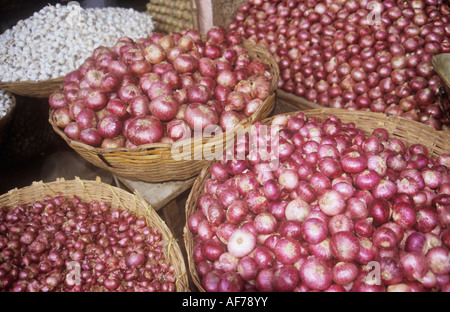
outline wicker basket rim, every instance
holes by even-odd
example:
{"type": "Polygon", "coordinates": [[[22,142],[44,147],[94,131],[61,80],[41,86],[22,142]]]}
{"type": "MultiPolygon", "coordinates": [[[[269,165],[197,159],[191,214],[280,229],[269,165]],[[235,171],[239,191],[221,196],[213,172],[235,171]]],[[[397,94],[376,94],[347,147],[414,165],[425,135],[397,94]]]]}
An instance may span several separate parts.
{"type": "Polygon", "coordinates": [[[30,80],[16,81],[0,81],[0,86],[7,85],[27,84],[35,84],[35,85],[48,83],[49,82],[56,82],[63,81],[64,77],[57,77],[59,78],[54,78],[45,80],[37,81],[30,80]]]}

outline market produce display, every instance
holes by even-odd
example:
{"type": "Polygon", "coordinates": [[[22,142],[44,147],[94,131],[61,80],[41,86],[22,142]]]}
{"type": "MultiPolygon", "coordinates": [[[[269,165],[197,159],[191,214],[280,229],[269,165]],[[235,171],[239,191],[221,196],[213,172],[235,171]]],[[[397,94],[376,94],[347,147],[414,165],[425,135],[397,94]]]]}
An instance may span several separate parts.
{"type": "MultiPolygon", "coordinates": [[[[151,183],[190,179],[200,172],[186,202],[184,237],[191,277],[200,292],[450,292],[450,152],[446,144],[450,122],[439,103],[443,81],[432,66],[433,56],[450,52],[450,5],[444,0],[241,0],[229,25],[216,25],[203,33],[197,29],[200,2],[185,0],[170,1],[156,0],[146,4],[147,12],[112,7],[83,9],[78,3],[48,5],[0,35],[0,90],[0,121],[0,130],[16,100],[11,94],[48,99],[48,122],[70,147],[91,163],[118,176],[151,183]],[[277,92],[320,105],[325,109],[279,114],[264,120],[273,109],[277,92]],[[206,160],[205,155],[226,146],[222,159],[206,160]],[[342,121],[338,111],[350,112],[352,121],[342,121]],[[374,128],[370,114],[382,116],[374,128]],[[185,142],[174,158],[176,142],[185,142]]],[[[14,189],[0,196],[0,292],[161,292],[188,291],[189,285],[184,259],[176,239],[157,214],[140,195],[94,181],[77,180],[66,183],[63,178],[54,183],[37,182],[20,190],[14,189]]],[[[31,139],[24,136],[19,145],[23,145],[31,139]]]]}
{"type": "Polygon", "coordinates": [[[141,145],[160,142],[172,143],[182,138],[190,138],[196,128],[202,130],[209,126],[219,126],[223,130],[229,130],[259,110],[270,93],[272,75],[267,65],[257,60],[253,60],[243,46],[240,37],[227,34],[223,27],[218,26],[208,30],[204,40],[198,31],[192,29],[170,34],[153,33],[136,41],[128,37],[121,37],[112,48],[102,46],[95,49],[92,55],[76,70],[65,76],[63,88],[53,93],[49,99],[49,104],[54,111],[50,114],[53,121],[69,138],[95,147],[110,148],[126,147],[133,148],[141,145]]]}
{"type": "Polygon", "coordinates": [[[445,0],[384,1],[310,0],[306,1],[290,0],[277,0],[273,1],[251,0],[240,6],[233,22],[228,25],[228,30],[266,47],[275,57],[280,67],[279,89],[327,107],[374,111],[395,115],[422,122],[438,130],[449,123],[438,106],[438,88],[443,84],[431,66],[431,57],[437,54],[450,52],[450,9],[445,0]]]}
{"type": "Polygon", "coordinates": [[[309,117],[303,112],[273,116],[267,123],[258,122],[248,130],[248,136],[237,137],[235,153],[246,150],[245,159],[234,157],[215,162],[201,173],[201,183],[194,186],[186,210],[185,244],[191,249],[190,265],[195,266],[199,287],[207,291],[339,291],[343,292],[390,291],[449,291],[450,283],[450,196],[449,153],[431,157],[429,149],[424,145],[391,137],[385,128],[375,128],[368,134],[350,122],[346,123],[334,115],[321,118],[309,117]],[[280,162],[277,166],[270,168],[271,152],[275,150],[280,162]],[[271,148],[256,149],[257,145],[271,148]],[[267,130],[267,125],[278,133],[267,130]]]}
{"type": "Polygon", "coordinates": [[[83,201],[78,196],[48,195],[37,201],[10,206],[1,206],[0,211],[0,292],[90,292],[118,291],[171,292],[176,291],[176,274],[165,253],[166,243],[162,238],[161,232],[156,226],[150,225],[144,216],[139,217],[129,210],[120,208],[99,200],[83,201]]]}
{"type": "Polygon", "coordinates": [[[41,81],[62,77],[79,67],[98,45],[111,46],[121,37],[125,35],[136,40],[154,30],[152,17],[148,14],[130,9],[112,7],[100,8],[83,8],[79,5],[65,5],[58,4],[46,6],[28,18],[20,21],[14,26],[0,35],[0,82],[41,81]]]}

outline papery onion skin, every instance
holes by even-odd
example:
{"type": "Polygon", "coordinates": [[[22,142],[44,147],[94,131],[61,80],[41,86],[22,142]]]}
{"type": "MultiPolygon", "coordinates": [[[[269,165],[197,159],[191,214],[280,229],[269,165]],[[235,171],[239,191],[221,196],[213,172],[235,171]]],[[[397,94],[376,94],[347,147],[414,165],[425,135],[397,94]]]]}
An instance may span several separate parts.
{"type": "Polygon", "coordinates": [[[127,136],[130,141],[135,145],[139,145],[158,142],[163,136],[164,132],[163,126],[159,119],[150,115],[145,117],[139,118],[134,119],[130,124],[127,130],[127,136]]]}
{"type": "Polygon", "coordinates": [[[315,257],[308,257],[303,263],[300,268],[300,277],[303,282],[311,289],[318,290],[323,290],[329,287],[332,282],[332,270],[324,260],[313,258],[315,257]]]}

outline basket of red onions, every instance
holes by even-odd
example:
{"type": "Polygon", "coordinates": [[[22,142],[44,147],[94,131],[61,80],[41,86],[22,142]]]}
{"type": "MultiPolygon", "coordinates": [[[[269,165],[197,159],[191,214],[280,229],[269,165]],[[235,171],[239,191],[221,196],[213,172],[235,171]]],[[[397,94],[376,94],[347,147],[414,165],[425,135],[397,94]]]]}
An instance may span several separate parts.
{"type": "Polygon", "coordinates": [[[293,104],[300,110],[325,107],[388,113],[424,123],[438,130],[448,127],[449,122],[439,107],[438,89],[443,83],[431,66],[431,56],[450,52],[450,8],[446,0],[417,0],[411,1],[381,0],[316,0],[306,1],[290,0],[272,1],[250,0],[239,6],[232,22],[227,25],[227,29],[267,48],[274,56],[280,67],[279,92],[277,100],[293,104]]]}
{"type": "Polygon", "coordinates": [[[35,182],[30,186],[19,189],[14,189],[0,196],[0,292],[106,292],[110,291],[162,292],[189,291],[185,262],[179,246],[169,229],[159,216],[138,193],[133,194],[116,187],[101,182],[98,178],[94,182],[77,178],[73,180],[59,179],[51,183],[35,182]]]}
{"type": "Polygon", "coordinates": [[[247,157],[213,162],[205,167],[196,179],[186,204],[186,222],[184,234],[190,272],[194,283],[200,291],[262,291],[297,292],[320,291],[341,292],[450,291],[450,160],[449,135],[405,118],[376,113],[323,108],[276,115],[249,127],[247,142],[266,142],[278,138],[279,166],[270,167],[260,151],[250,148],[247,157]],[[269,131],[265,127],[278,130],[278,136],[268,135],[269,131]]]}
{"type": "Polygon", "coordinates": [[[93,164],[121,176],[139,180],[157,182],[172,180],[186,180],[196,175],[206,163],[203,147],[206,143],[216,146],[226,142],[224,138],[230,137],[237,126],[244,127],[268,116],[274,107],[276,84],[278,77],[278,66],[267,50],[251,42],[243,41],[240,37],[227,34],[223,27],[215,26],[209,30],[203,38],[199,32],[193,29],[167,35],[155,33],[136,41],[126,38],[119,39],[113,48],[98,47],[79,69],[67,75],[62,89],[52,94],[48,100],[51,107],[49,120],[56,132],[77,152],[93,164]],[[174,152],[174,144],[182,141],[187,144],[181,144],[174,152]],[[206,134],[206,129],[212,129],[213,133],[206,134]]]}

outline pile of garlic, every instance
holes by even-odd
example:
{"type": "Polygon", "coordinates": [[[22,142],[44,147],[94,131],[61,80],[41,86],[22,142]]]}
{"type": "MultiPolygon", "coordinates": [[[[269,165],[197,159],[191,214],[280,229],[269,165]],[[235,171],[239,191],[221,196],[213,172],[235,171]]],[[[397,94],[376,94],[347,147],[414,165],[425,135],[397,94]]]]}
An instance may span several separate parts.
{"type": "Polygon", "coordinates": [[[113,46],[120,37],[127,36],[135,40],[146,36],[153,31],[154,27],[151,15],[131,9],[111,7],[103,8],[91,8],[83,9],[75,0],[66,5],[48,5],[27,19],[21,20],[13,27],[0,35],[0,81],[4,82],[27,81],[42,81],[62,77],[79,67],[95,48],[101,45],[109,47],[113,46]]]}
{"type": "Polygon", "coordinates": [[[13,99],[11,95],[4,90],[1,90],[0,88],[0,119],[2,119],[8,112],[13,104],[13,99]]]}

